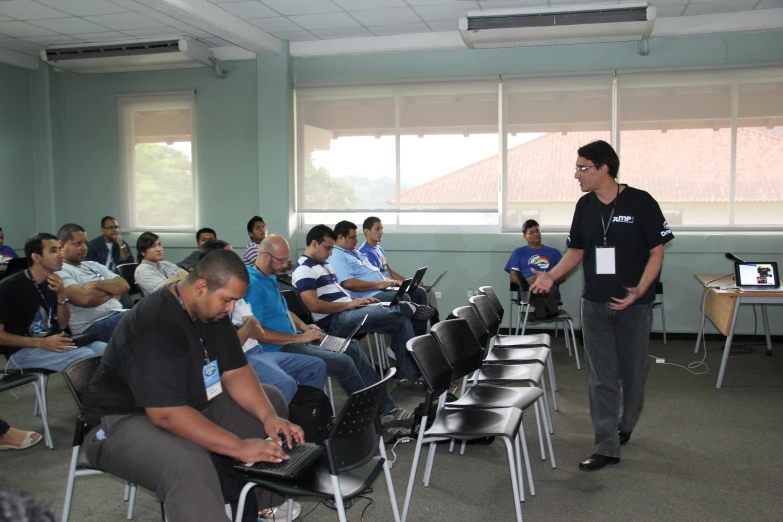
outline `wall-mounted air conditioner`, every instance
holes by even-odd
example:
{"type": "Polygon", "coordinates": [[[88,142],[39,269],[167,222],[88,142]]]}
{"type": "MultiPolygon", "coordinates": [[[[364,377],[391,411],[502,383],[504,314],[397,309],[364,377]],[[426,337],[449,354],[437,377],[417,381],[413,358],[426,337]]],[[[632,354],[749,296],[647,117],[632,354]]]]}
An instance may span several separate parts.
{"type": "Polygon", "coordinates": [[[214,66],[213,52],[204,44],[194,39],[183,37],[148,40],[137,40],[129,42],[114,42],[101,44],[67,45],[53,46],[41,51],[41,59],[56,69],[78,73],[104,73],[146,70],[214,66]]]}
{"type": "Polygon", "coordinates": [[[544,8],[514,9],[468,12],[465,17],[459,19],[459,30],[466,45],[471,48],[524,46],[635,40],[646,41],[651,34],[656,17],[656,9],[645,2],[629,2],[620,4],[581,5],[544,8]]]}

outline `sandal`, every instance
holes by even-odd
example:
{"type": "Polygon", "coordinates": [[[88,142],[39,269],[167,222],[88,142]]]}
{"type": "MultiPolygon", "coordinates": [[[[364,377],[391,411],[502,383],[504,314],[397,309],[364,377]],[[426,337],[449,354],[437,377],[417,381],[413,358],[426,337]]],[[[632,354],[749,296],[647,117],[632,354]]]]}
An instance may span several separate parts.
{"type": "Polygon", "coordinates": [[[0,444],[0,451],[5,450],[21,450],[26,449],[35,445],[41,441],[43,437],[39,434],[32,431],[27,432],[24,440],[20,445],[4,444],[0,444]]]}

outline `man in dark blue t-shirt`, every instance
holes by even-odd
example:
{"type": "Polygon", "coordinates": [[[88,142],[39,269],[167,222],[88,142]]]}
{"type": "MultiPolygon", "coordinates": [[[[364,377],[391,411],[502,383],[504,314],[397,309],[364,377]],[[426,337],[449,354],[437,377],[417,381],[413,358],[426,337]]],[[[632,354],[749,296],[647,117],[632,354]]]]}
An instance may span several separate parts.
{"type": "Polygon", "coordinates": [[[603,141],[595,141],[578,149],[575,177],[585,195],[577,201],[569,236],[569,249],[561,261],[549,272],[532,270],[538,277],[531,289],[535,293],[549,291],[557,280],[579,264],[583,263],[584,283],[582,306],[582,327],[587,365],[591,417],[595,434],[594,453],[578,465],[581,470],[590,471],[620,462],[620,446],[628,442],[642,411],[645,382],[648,370],[649,334],[652,321],[652,303],[655,297],[655,283],[659,278],[664,256],[664,245],[672,239],[673,235],[656,200],[647,192],[617,182],[619,159],[612,146],[603,141]]]}
{"type": "MultiPolygon", "coordinates": [[[[510,274],[510,281],[517,284],[516,275],[511,269],[519,269],[531,284],[535,282],[537,276],[533,273],[531,269],[548,272],[558,264],[563,256],[557,249],[542,244],[541,232],[537,220],[529,219],[522,225],[522,233],[527,242],[527,246],[519,247],[513,251],[505,267],[505,271],[510,274]]],[[[557,301],[560,301],[559,287],[565,280],[567,276],[563,275],[556,283],[553,288],[557,301]]]]}

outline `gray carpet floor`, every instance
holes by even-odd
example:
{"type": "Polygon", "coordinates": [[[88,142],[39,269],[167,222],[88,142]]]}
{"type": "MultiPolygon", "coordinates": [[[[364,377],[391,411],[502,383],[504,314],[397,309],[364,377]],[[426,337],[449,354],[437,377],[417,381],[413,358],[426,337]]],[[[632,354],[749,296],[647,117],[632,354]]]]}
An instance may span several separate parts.
{"type": "MultiPolygon", "coordinates": [[[[707,344],[709,373],[695,376],[680,367],[651,363],[645,410],[629,444],[623,447],[621,464],[591,473],[578,471],[577,464],[592,451],[592,431],[589,417],[585,371],[577,371],[573,359],[568,359],[561,339],[554,339],[559,411],[553,414],[556,469],[541,461],[533,414],[525,424],[537,494],[523,502],[523,517],[528,521],[676,521],[783,520],[783,351],[766,358],[763,347],[757,345],[753,353],[730,357],[724,389],[714,389],[722,345],[716,342],[707,344]]],[[[414,490],[409,521],[511,521],[515,518],[504,444],[498,441],[488,446],[469,446],[464,456],[448,453],[446,445],[439,445],[430,487],[422,487],[423,458],[414,490]]],[[[0,485],[33,492],[49,504],[59,516],[63,502],[76,408],[61,376],[53,375],[49,386],[50,420],[56,448],[51,452],[42,443],[26,451],[0,451],[0,485]]],[[[123,481],[104,475],[77,479],[71,521],[124,521],[127,504],[122,501],[123,481]]],[[[10,391],[0,395],[0,416],[17,428],[40,430],[40,421],[32,415],[34,392],[26,386],[18,399],[10,391]]],[[[398,444],[392,474],[401,510],[415,444],[398,444]]],[[[667,347],[657,340],[651,346],[652,352],[672,363],[685,365],[702,357],[692,354],[693,342],[671,341],[667,347]]],[[[393,519],[385,484],[381,477],[369,495],[375,502],[363,513],[366,521],[388,521],[393,519]]],[[[159,503],[153,493],[139,489],[134,520],[139,522],[160,521],[159,503]]],[[[310,499],[301,499],[308,522],[337,520],[336,513],[310,499]]],[[[421,401],[424,392],[397,389],[392,393],[400,405],[412,408],[421,401]]],[[[369,500],[357,499],[348,511],[348,520],[358,522],[369,500]]]]}

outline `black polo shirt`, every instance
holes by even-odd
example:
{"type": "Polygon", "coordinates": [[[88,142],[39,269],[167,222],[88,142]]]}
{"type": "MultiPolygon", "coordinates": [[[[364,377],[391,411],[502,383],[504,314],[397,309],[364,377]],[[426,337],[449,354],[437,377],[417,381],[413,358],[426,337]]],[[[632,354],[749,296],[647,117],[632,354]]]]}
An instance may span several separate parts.
{"type": "MultiPolygon", "coordinates": [[[[594,192],[582,196],[577,203],[569,235],[570,247],[584,250],[583,264],[585,281],[583,297],[591,301],[610,302],[612,297],[622,298],[626,296],[626,287],[634,287],[639,283],[650,256],[649,251],[655,247],[666,243],[674,237],[656,200],[648,193],[626,185],[614,202],[604,205],[594,192]],[[596,247],[603,245],[602,215],[605,224],[609,224],[609,215],[613,215],[606,236],[608,246],[615,248],[615,274],[596,274],[596,247]]],[[[636,302],[645,305],[655,300],[655,283],[636,302]]]]}
{"type": "Polygon", "coordinates": [[[205,361],[205,349],[210,361],[217,360],[220,373],[236,369],[248,364],[229,316],[215,323],[193,322],[166,286],[143,299],[120,320],[103,355],[102,361],[83,398],[83,408],[91,419],[110,414],[142,414],[145,408],[189,406],[202,411],[208,404],[202,372],[205,361]]]}
{"type": "MultiPolygon", "coordinates": [[[[36,314],[41,313],[41,325],[37,325],[38,334],[55,333],[60,331],[56,317],[56,295],[49,287],[47,281],[40,285],[29,279],[25,271],[14,274],[0,282],[0,321],[7,333],[22,336],[29,336],[36,318],[36,314]],[[50,329],[48,317],[50,310],[53,316],[50,329]],[[46,303],[42,300],[46,298],[46,303]]],[[[0,352],[8,358],[22,348],[5,347],[0,346],[0,352]]]]}

